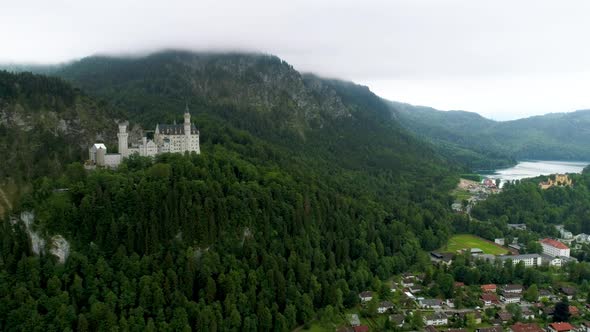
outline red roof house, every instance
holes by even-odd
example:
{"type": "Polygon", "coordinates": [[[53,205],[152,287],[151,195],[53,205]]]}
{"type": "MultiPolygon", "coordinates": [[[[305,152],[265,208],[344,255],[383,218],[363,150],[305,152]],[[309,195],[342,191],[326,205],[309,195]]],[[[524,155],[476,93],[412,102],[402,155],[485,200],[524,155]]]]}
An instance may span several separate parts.
{"type": "Polygon", "coordinates": [[[359,325],[361,326],[357,326],[353,327],[354,332],[367,332],[369,331],[369,327],[365,325],[359,325]]]}
{"type": "Polygon", "coordinates": [[[566,322],[556,322],[558,323],[553,323],[549,324],[549,331],[554,332],[564,332],[575,331],[575,327],[570,324],[566,322]]]}
{"type": "Polygon", "coordinates": [[[496,292],[497,288],[498,287],[494,284],[484,284],[486,285],[481,285],[481,290],[484,292],[496,292]]]}
{"type": "Polygon", "coordinates": [[[499,304],[499,300],[497,296],[494,294],[489,293],[485,293],[481,295],[480,300],[485,304],[483,305],[488,306],[494,304],[499,304]]]}
{"type": "Polygon", "coordinates": [[[510,331],[515,332],[544,332],[544,331],[539,325],[532,323],[520,323],[520,322],[515,324],[510,327],[510,331]]]}
{"type": "Polygon", "coordinates": [[[569,247],[563,243],[554,239],[549,238],[545,238],[544,240],[543,238],[540,242],[556,248],[559,249],[569,249],[569,247]]]}

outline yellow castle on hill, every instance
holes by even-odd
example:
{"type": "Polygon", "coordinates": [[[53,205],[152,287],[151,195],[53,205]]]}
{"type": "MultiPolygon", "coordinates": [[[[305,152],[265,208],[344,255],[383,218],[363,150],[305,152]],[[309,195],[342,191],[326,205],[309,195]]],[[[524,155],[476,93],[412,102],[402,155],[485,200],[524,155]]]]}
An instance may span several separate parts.
{"type": "Polygon", "coordinates": [[[573,186],[573,184],[572,179],[569,178],[567,174],[556,174],[554,179],[550,178],[546,181],[542,182],[539,183],[539,187],[544,190],[556,186],[569,186],[569,187],[573,186]]]}

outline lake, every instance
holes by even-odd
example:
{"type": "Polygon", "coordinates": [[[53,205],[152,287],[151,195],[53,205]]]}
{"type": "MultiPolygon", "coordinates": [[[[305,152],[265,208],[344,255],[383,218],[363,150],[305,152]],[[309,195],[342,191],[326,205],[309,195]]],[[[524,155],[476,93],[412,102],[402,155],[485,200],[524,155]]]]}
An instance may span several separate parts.
{"type": "Polygon", "coordinates": [[[590,164],[590,162],[576,162],[554,161],[522,161],[512,167],[503,169],[499,169],[494,172],[495,173],[481,174],[482,176],[495,179],[500,179],[502,183],[507,181],[518,180],[526,178],[536,177],[542,175],[548,175],[558,173],[581,173],[584,168],[590,164]]]}

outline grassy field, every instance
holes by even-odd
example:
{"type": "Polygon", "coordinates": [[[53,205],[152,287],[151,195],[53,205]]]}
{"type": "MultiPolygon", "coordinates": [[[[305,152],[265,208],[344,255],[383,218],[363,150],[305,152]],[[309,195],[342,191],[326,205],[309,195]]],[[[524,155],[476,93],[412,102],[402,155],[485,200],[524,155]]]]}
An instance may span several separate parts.
{"type": "Polygon", "coordinates": [[[487,254],[499,255],[508,253],[508,251],[500,246],[479,237],[473,235],[465,234],[461,234],[451,237],[451,238],[446,246],[440,249],[441,252],[455,252],[462,249],[474,248],[478,248],[482,250],[487,254]]]}
{"type": "Polygon", "coordinates": [[[330,329],[317,323],[312,323],[310,329],[302,329],[299,331],[310,332],[330,332],[334,330],[335,329],[330,329]]]}

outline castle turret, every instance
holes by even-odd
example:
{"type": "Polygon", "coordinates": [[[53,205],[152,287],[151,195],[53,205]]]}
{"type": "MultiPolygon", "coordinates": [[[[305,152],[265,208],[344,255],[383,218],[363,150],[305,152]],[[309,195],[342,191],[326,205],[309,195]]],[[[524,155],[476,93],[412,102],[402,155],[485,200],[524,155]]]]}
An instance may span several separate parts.
{"type": "Polygon", "coordinates": [[[106,149],[101,147],[96,150],[96,165],[99,166],[103,167],[107,164],[105,163],[106,149]]]}
{"type": "Polygon", "coordinates": [[[126,130],[127,126],[127,123],[123,123],[119,124],[119,133],[117,134],[118,140],[118,145],[119,155],[120,153],[122,157],[127,157],[128,155],[128,134],[126,130]]]}
{"type": "Polygon", "coordinates": [[[185,134],[184,143],[184,150],[186,151],[190,151],[190,146],[191,128],[190,117],[191,117],[189,112],[188,105],[187,105],[185,109],[184,118],[184,136],[185,134]]]}

